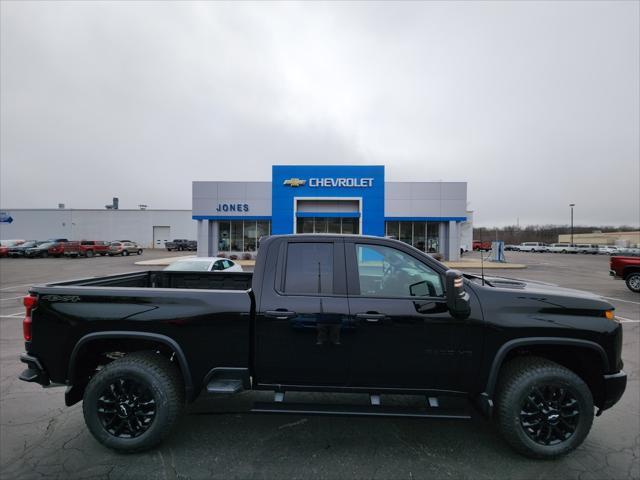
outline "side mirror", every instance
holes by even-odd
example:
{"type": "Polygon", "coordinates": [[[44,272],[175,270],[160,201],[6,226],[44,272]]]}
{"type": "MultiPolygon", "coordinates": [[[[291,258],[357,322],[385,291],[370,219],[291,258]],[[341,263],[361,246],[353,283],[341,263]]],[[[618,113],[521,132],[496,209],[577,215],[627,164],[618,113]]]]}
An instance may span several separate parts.
{"type": "Polygon", "coordinates": [[[469,317],[470,313],[470,307],[469,294],[465,291],[463,277],[460,271],[450,269],[445,273],[446,281],[446,292],[447,306],[452,316],[458,319],[465,319],[469,317]]]}

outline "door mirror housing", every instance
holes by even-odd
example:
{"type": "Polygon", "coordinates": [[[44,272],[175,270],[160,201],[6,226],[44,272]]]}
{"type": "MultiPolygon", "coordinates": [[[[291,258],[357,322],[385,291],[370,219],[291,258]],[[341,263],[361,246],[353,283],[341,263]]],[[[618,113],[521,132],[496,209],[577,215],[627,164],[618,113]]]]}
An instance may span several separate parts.
{"type": "Polygon", "coordinates": [[[471,312],[470,305],[470,299],[469,295],[464,288],[464,282],[462,274],[460,271],[450,269],[446,271],[445,275],[446,281],[446,294],[447,306],[451,315],[455,318],[460,319],[464,319],[468,318],[471,312]]]}

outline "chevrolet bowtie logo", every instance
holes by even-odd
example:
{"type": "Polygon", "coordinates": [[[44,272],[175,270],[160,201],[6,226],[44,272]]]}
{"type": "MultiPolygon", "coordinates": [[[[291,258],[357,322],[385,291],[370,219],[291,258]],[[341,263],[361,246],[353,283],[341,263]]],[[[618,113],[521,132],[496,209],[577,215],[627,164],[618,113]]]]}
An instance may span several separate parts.
{"type": "Polygon", "coordinates": [[[288,185],[292,187],[297,187],[302,186],[306,184],[306,180],[301,179],[297,178],[292,178],[290,179],[284,180],[283,185],[288,185]]]}

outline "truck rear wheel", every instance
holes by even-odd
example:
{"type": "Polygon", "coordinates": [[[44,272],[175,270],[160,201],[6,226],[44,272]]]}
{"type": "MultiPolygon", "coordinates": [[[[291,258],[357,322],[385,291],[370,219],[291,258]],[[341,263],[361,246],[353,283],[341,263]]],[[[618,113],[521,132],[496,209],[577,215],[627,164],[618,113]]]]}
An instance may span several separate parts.
{"type": "Polygon", "coordinates": [[[640,272],[634,272],[626,276],[625,280],[627,287],[632,291],[637,293],[640,292],[640,272]]]}
{"type": "Polygon", "coordinates": [[[90,381],[85,391],[83,399],[83,412],[86,424],[93,436],[105,446],[121,452],[136,452],[152,448],[161,442],[171,431],[183,411],[185,400],[184,389],[180,373],[177,367],[163,356],[154,352],[136,352],[114,361],[105,366],[90,381]]]}
{"type": "Polygon", "coordinates": [[[92,258],[94,256],[94,252],[92,250],[88,250],[85,252],[85,256],[88,258],[92,258]]]}
{"type": "Polygon", "coordinates": [[[523,455],[534,458],[553,458],[570,452],[582,443],[589,432],[593,421],[594,409],[592,394],[583,380],[567,368],[545,359],[532,357],[511,360],[502,370],[497,396],[497,421],[499,430],[509,445],[523,455]]]}

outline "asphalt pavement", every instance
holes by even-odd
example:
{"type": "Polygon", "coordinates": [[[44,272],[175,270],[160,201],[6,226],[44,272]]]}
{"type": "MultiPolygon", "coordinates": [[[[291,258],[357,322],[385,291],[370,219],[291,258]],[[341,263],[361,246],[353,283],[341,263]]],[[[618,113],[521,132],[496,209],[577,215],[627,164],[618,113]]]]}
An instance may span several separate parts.
{"type": "MultiPolygon", "coordinates": [[[[542,281],[598,293],[610,301],[624,324],[623,358],[629,379],[627,390],[619,403],[596,419],[590,434],[583,445],[570,455],[553,461],[534,461],[514,453],[502,440],[490,422],[479,416],[468,422],[444,420],[294,416],[238,413],[221,411],[219,401],[197,401],[171,436],[159,448],[142,454],[128,455],[114,453],[98,444],[85,428],[81,404],[65,408],[62,388],[43,388],[16,379],[24,366],[16,359],[23,350],[21,325],[23,310],[20,300],[31,284],[159,268],[133,265],[138,256],[88,259],[0,259],[0,478],[160,478],[165,479],[230,478],[328,478],[407,478],[622,479],[640,479],[640,387],[638,378],[640,349],[640,296],[629,291],[623,283],[608,276],[608,258],[601,256],[538,254],[507,252],[509,261],[528,264],[527,270],[508,271],[492,270],[486,274],[542,281]]],[[[143,258],[158,258],[181,254],[146,250],[143,258]]],[[[233,401],[248,402],[266,393],[248,393],[233,401]]]]}

